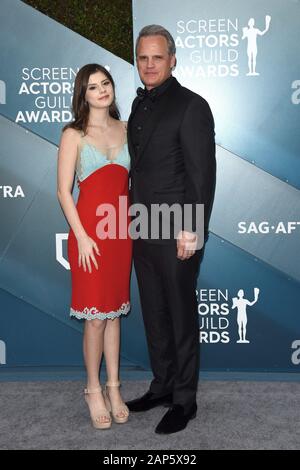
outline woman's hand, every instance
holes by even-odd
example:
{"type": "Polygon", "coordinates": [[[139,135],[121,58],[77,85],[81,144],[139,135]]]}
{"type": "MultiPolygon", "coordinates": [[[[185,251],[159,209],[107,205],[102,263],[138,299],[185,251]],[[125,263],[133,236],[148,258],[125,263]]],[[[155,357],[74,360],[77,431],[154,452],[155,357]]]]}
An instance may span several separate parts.
{"type": "Polygon", "coordinates": [[[79,267],[83,266],[84,272],[86,272],[87,267],[90,274],[92,272],[91,261],[93,262],[97,270],[98,268],[98,264],[95,256],[94,249],[98,256],[100,256],[100,252],[98,247],[96,243],[93,239],[86,235],[86,236],[77,240],[78,246],[79,258],[78,256],[79,267]]]}

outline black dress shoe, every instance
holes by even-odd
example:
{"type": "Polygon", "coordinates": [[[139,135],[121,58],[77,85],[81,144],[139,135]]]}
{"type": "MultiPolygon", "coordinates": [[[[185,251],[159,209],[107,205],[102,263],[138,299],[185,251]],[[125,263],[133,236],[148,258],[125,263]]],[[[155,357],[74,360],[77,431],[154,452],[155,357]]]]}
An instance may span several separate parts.
{"type": "Polygon", "coordinates": [[[126,404],[131,412],[140,412],[149,410],[157,406],[172,406],[172,393],[167,394],[162,396],[159,396],[149,391],[146,394],[139,398],[126,402],[126,404]]]}
{"type": "Polygon", "coordinates": [[[164,416],[160,422],[156,427],[155,432],[159,434],[170,434],[178,432],[184,429],[187,425],[190,420],[196,418],[197,409],[197,405],[195,402],[186,413],[183,406],[176,404],[172,406],[164,416]]]}

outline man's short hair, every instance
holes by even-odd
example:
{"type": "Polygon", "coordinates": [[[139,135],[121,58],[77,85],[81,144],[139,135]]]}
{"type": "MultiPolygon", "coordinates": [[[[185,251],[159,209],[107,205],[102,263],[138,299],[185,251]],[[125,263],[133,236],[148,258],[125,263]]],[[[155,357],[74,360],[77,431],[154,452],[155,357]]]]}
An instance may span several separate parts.
{"type": "Polygon", "coordinates": [[[148,25],[142,28],[140,32],[136,41],[136,43],[135,52],[137,56],[137,50],[139,42],[142,37],[152,36],[156,36],[157,35],[165,37],[168,45],[168,53],[173,56],[176,52],[176,48],[174,39],[168,30],[163,27],[164,26],[154,24],[152,25],[148,25]]]}

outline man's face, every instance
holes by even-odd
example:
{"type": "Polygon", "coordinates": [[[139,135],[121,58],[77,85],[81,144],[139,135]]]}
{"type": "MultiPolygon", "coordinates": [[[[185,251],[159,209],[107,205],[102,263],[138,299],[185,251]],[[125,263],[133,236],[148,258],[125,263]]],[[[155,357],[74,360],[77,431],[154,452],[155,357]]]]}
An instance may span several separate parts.
{"type": "Polygon", "coordinates": [[[148,90],[158,86],[164,82],[171,74],[172,69],[175,64],[175,55],[170,55],[168,52],[168,46],[166,38],[164,36],[157,35],[153,36],[142,37],[139,42],[137,50],[137,65],[140,78],[148,90]]]}

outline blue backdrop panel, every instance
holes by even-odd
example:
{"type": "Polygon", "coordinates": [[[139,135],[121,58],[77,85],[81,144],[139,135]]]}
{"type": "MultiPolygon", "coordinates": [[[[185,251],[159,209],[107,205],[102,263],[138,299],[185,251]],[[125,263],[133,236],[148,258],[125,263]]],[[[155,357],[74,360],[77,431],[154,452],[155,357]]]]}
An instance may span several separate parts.
{"type": "MultiPolygon", "coordinates": [[[[133,66],[66,28],[18,0],[6,0],[1,3],[2,25],[0,33],[1,43],[6,45],[1,49],[0,94],[0,136],[1,140],[0,161],[0,209],[2,222],[0,236],[0,287],[2,292],[0,306],[0,339],[6,350],[6,362],[0,360],[1,367],[43,365],[70,366],[83,364],[81,350],[82,322],[69,319],[70,287],[70,276],[66,251],[68,227],[60,208],[56,194],[57,146],[62,128],[70,117],[70,105],[75,73],[83,65],[90,62],[96,62],[109,67],[116,83],[116,93],[123,119],[127,119],[134,94],[133,66]],[[47,330],[55,342],[56,355],[46,343],[47,330]],[[26,327],[22,325],[21,318],[26,322],[26,327]],[[29,330],[31,334],[21,333],[29,330]]],[[[131,350],[133,358],[140,356],[147,364],[147,354],[143,329],[141,327],[137,347],[131,350]]],[[[122,358],[126,355],[126,339],[122,344],[122,358]]],[[[74,195],[76,200],[77,188],[75,184],[74,195]]],[[[138,296],[133,288],[133,298],[138,296]]]]}
{"type": "Polygon", "coordinates": [[[210,228],[213,232],[253,255],[259,258],[280,271],[300,282],[300,269],[299,258],[293,255],[299,250],[299,237],[300,229],[299,224],[293,222],[299,221],[300,207],[300,191],[230,152],[218,146],[217,153],[218,181],[214,206],[210,228]]]}
{"type": "Polygon", "coordinates": [[[156,23],[164,25],[176,39],[178,63],[175,74],[181,82],[206,98],[211,105],[216,121],[216,135],[218,144],[246,159],[254,162],[261,168],[299,188],[300,184],[300,165],[298,124],[299,120],[299,106],[293,104],[292,96],[298,92],[291,87],[299,77],[300,59],[298,38],[300,15],[300,0],[251,0],[244,2],[237,0],[188,0],[184,2],[180,0],[137,0],[133,3],[134,13],[134,36],[146,24],[156,23]],[[266,15],[271,17],[268,31],[262,37],[259,32],[251,34],[257,50],[256,67],[257,76],[249,76],[247,49],[250,45],[249,34],[243,39],[243,30],[248,28],[249,19],[254,19],[254,28],[263,33],[266,25],[266,15]]]}
{"type": "Polygon", "coordinates": [[[0,79],[6,86],[6,105],[1,107],[1,114],[44,137],[54,143],[58,144],[63,125],[70,120],[70,105],[72,96],[74,77],[79,68],[88,63],[98,63],[109,67],[116,83],[116,93],[123,119],[127,118],[134,93],[132,77],[133,73],[132,65],[99,46],[86,39],[18,0],[1,0],[1,12],[2,18],[0,36],[2,47],[0,52],[1,74],[0,79]]]}
{"type": "MultiPolygon", "coordinates": [[[[198,284],[199,296],[199,310],[200,340],[202,344],[202,368],[209,369],[278,370],[298,370],[292,358],[292,342],[300,336],[298,314],[299,283],[300,179],[299,91],[300,87],[299,75],[300,61],[298,34],[300,15],[300,2],[295,0],[252,0],[243,3],[237,0],[187,1],[133,0],[134,38],[146,24],[161,24],[169,30],[175,39],[177,50],[177,64],[174,74],[181,83],[207,99],[215,116],[217,151],[217,188],[210,229],[212,233],[208,242],[198,284]],[[254,302],[254,288],[260,289],[257,303],[246,306],[247,330],[247,343],[238,343],[237,309],[232,309],[233,299],[242,288],[244,299],[254,302]]],[[[136,71],[135,76],[136,86],[141,84],[136,71]]]]}
{"type": "Polygon", "coordinates": [[[203,320],[212,322],[207,329],[205,322],[201,331],[212,335],[211,341],[206,339],[202,340],[201,368],[207,370],[233,370],[256,371],[290,371],[299,372],[299,365],[293,363],[291,359],[293,351],[291,347],[295,338],[299,337],[299,312],[297,307],[299,296],[299,284],[268,265],[235,246],[212,234],[206,248],[205,257],[200,274],[199,287],[205,294],[203,301],[199,303],[201,313],[200,318],[200,327],[203,320]],[[237,343],[238,337],[237,310],[232,308],[232,300],[240,289],[244,290],[246,299],[253,300],[253,290],[256,286],[260,288],[259,301],[253,306],[247,308],[247,334],[248,344],[237,343]],[[225,336],[230,340],[226,343],[218,336],[225,332],[229,333],[225,336]],[[217,301],[217,290],[228,297],[226,301],[223,296],[217,301]],[[212,297],[211,301],[204,300],[210,290],[212,297]],[[221,315],[228,308],[228,315],[221,315]],[[228,324],[221,320],[222,317],[228,320],[228,324]]]}
{"type": "Polygon", "coordinates": [[[0,289],[1,315],[7,317],[5,321],[1,320],[1,337],[5,338],[6,348],[6,366],[2,364],[1,368],[22,366],[29,367],[36,367],[63,366],[61,365],[76,366],[82,364],[82,355],[81,350],[82,336],[81,332],[62,323],[58,322],[56,318],[48,314],[43,310],[36,308],[25,299],[20,299],[4,290],[0,289]]]}

